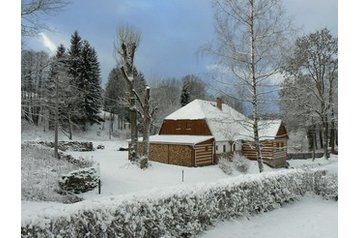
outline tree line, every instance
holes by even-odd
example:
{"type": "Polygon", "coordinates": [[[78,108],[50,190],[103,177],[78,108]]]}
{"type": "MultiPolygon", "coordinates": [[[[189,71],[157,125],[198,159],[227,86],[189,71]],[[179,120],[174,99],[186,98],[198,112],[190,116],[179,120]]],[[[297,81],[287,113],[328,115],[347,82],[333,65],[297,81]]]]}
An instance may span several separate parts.
{"type": "Polygon", "coordinates": [[[85,131],[87,124],[99,123],[103,120],[98,114],[102,107],[103,103],[100,73],[100,67],[96,51],[87,40],[82,40],[76,30],[71,37],[71,42],[69,50],[62,45],[57,48],[56,54],[52,57],[43,52],[37,52],[26,50],[22,50],[21,90],[22,116],[25,120],[33,122],[36,125],[42,124],[45,129],[53,129],[56,123],[58,123],[63,132],[67,134],[71,140],[74,127],[79,128],[85,131]]]}

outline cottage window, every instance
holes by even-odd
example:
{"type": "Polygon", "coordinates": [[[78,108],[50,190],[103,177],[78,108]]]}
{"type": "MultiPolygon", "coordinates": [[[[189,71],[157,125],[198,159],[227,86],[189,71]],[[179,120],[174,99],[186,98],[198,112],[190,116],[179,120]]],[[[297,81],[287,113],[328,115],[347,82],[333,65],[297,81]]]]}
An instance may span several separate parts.
{"type": "Polygon", "coordinates": [[[226,150],[226,145],[223,145],[223,151],[225,154],[226,150]]]}
{"type": "Polygon", "coordinates": [[[191,122],[187,122],[186,125],[186,130],[191,130],[192,128],[192,123],[191,122]]]}
{"type": "Polygon", "coordinates": [[[176,126],[176,130],[181,130],[182,128],[181,123],[177,123],[176,126]]]}

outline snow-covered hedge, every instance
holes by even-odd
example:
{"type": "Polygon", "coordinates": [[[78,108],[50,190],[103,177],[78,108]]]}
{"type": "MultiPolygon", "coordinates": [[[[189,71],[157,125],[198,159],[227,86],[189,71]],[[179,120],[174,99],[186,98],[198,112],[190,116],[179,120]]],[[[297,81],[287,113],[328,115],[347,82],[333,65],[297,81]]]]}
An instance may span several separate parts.
{"type": "Polygon", "coordinates": [[[171,188],[161,192],[157,191],[137,197],[131,196],[121,196],[93,201],[86,201],[71,205],[67,210],[63,207],[59,207],[57,213],[55,209],[50,209],[51,213],[39,213],[36,218],[25,215],[22,219],[22,237],[194,237],[202,231],[220,220],[268,211],[290,201],[298,199],[307,192],[312,192],[329,198],[337,192],[337,183],[331,183],[331,177],[327,177],[326,171],[321,170],[289,170],[272,173],[266,173],[258,175],[248,175],[244,178],[232,178],[212,183],[171,188]]]}

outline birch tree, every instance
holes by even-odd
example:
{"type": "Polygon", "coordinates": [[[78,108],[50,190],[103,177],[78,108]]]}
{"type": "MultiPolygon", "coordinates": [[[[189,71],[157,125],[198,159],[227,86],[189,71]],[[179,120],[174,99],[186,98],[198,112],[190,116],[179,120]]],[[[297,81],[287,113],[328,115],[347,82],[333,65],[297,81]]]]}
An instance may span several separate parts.
{"type": "Polygon", "coordinates": [[[69,1],[63,0],[21,0],[21,30],[22,36],[33,36],[37,35],[40,31],[44,29],[48,29],[48,26],[39,20],[42,15],[47,15],[55,13],[65,8],[69,3],[69,1]]]}
{"type": "Polygon", "coordinates": [[[240,85],[246,89],[249,95],[247,101],[251,106],[253,119],[251,124],[253,141],[256,152],[256,156],[260,173],[263,171],[263,165],[258,124],[260,112],[259,111],[261,100],[263,96],[269,94],[271,79],[279,73],[282,57],[282,53],[286,51],[287,34],[293,31],[292,30],[289,19],[286,17],[280,0],[214,0],[213,5],[215,12],[215,18],[216,42],[204,47],[204,51],[216,57],[217,64],[225,68],[235,79],[240,85]]]}
{"type": "Polygon", "coordinates": [[[332,140],[331,145],[334,151],[334,141],[337,121],[338,87],[338,39],[332,35],[326,28],[299,38],[296,40],[293,54],[288,59],[288,61],[284,68],[286,75],[286,81],[290,81],[294,85],[293,90],[289,91],[283,88],[292,99],[296,94],[301,94],[300,99],[295,102],[299,108],[292,115],[301,117],[308,111],[312,118],[314,125],[320,125],[323,132],[323,142],[324,156],[328,159],[330,155],[328,149],[330,136],[332,140]],[[309,103],[303,98],[311,98],[309,103]]]}

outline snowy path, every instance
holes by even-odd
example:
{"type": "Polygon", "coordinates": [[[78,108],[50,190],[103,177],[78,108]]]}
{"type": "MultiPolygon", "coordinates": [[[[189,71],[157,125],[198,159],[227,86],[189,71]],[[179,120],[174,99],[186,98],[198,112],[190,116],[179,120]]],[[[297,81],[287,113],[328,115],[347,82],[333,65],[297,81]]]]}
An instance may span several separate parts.
{"type": "Polygon", "coordinates": [[[252,238],[260,237],[269,238],[319,238],[323,237],[328,238],[333,238],[338,237],[338,202],[323,200],[319,197],[315,196],[305,196],[301,200],[270,212],[250,217],[250,221],[246,218],[237,219],[237,220],[220,223],[214,228],[204,233],[200,238],[215,238],[219,237],[224,238],[241,238],[239,237],[252,238]]]}

